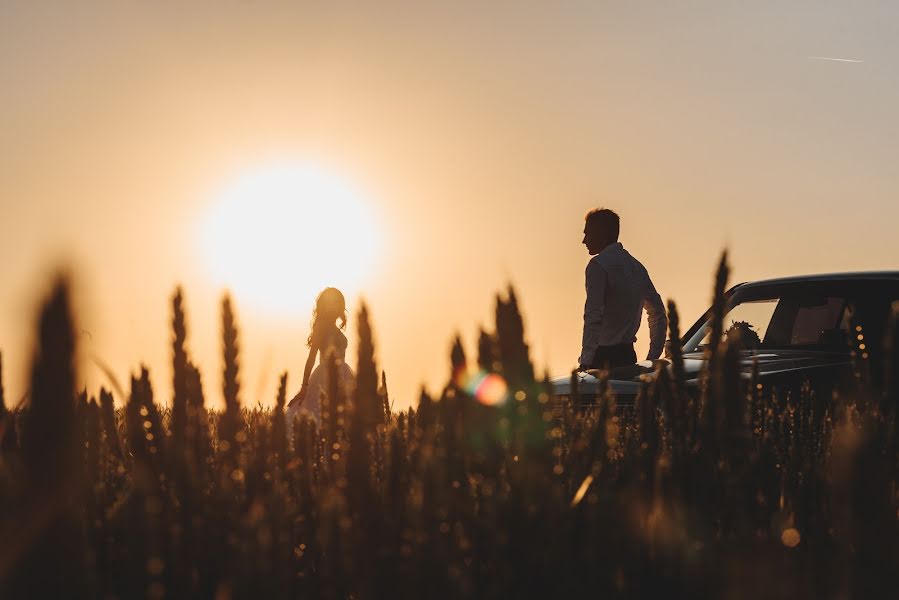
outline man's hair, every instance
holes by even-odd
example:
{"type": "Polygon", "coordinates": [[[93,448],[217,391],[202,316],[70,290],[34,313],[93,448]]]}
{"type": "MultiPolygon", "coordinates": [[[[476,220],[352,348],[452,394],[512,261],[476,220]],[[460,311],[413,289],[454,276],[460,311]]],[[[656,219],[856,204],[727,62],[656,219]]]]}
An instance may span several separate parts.
{"type": "Polygon", "coordinates": [[[610,239],[617,241],[619,236],[620,226],[620,218],[614,211],[604,208],[598,208],[588,212],[585,217],[586,225],[588,229],[599,232],[610,239]]]}

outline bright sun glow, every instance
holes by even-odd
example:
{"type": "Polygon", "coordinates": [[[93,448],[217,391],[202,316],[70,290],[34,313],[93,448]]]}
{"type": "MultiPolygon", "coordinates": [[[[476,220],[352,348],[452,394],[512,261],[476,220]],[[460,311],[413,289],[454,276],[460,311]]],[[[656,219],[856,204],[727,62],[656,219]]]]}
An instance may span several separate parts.
{"type": "Polygon", "coordinates": [[[336,286],[347,295],[355,295],[369,279],[377,265],[381,247],[380,227],[369,202],[347,179],[317,165],[301,163],[277,165],[249,172],[229,183],[217,197],[201,224],[200,241],[202,254],[217,284],[231,289],[239,301],[246,301],[258,309],[281,314],[302,314],[309,311],[318,292],[326,286],[336,286]]]}

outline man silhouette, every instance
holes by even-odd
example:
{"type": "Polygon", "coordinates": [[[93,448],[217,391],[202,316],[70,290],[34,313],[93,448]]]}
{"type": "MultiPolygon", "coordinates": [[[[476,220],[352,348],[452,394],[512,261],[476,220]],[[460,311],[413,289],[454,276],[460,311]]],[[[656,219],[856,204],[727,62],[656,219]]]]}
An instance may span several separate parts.
{"type": "Polygon", "coordinates": [[[578,369],[607,369],[635,364],[637,360],[634,347],[643,309],[647,310],[650,333],[650,346],[647,360],[657,360],[662,353],[666,337],[667,319],[663,303],[643,265],[626,251],[618,240],[620,224],[619,216],[610,209],[595,209],[586,214],[583,241],[592,257],[586,268],[586,295],[582,347],[578,369]]]}

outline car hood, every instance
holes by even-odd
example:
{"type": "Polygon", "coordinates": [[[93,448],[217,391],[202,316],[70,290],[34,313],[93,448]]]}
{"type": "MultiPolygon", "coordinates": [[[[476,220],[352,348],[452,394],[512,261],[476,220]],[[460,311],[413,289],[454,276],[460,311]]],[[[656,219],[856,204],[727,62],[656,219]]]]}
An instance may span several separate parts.
{"type": "MultiPolygon", "coordinates": [[[[746,377],[750,375],[753,363],[757,361],[760,377],[793,372],[810,371],[821,368],[828,368],[849,363],[849,356],[846,352],[782,349],[749,350],[741,352],[741,370],[746,377]]],[[[652,361],[640,361],[634,368],[627,370],[625,377],[620,375],[621,371],[610,373],[609,386],[612,392],[618,395],[635,395],[643,382],[650,381],[654,376],[652,361]]],[[[704,352],[684,353],[684,370],[688,382],[696,380],[705,363],[704,352]]],[[[578,380],[578,390],[586,395],[596,393],[597,377],[587,372],[582,372],[577,374],[578,380]]],[[[552,379],[553,390],[556,395],[569,395],[571,391],[571,375],[552,379]]]]}

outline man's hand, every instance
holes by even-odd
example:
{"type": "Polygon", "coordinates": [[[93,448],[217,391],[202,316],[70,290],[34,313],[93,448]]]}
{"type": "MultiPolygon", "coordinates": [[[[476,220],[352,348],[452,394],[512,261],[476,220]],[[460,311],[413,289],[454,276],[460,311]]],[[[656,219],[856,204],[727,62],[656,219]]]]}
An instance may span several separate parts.
{"type": "Polygon", "coordinates": [[[667,367],[670,363],[670,361],[666,359],[656,359],[651,361],[652,363],[652,367],[654,371],[661,367],[667,367]]]}

